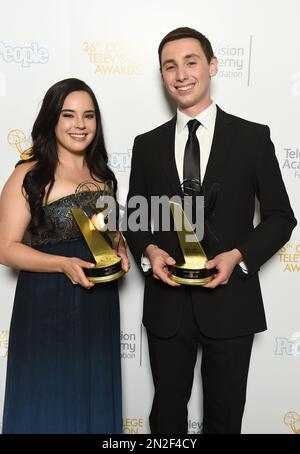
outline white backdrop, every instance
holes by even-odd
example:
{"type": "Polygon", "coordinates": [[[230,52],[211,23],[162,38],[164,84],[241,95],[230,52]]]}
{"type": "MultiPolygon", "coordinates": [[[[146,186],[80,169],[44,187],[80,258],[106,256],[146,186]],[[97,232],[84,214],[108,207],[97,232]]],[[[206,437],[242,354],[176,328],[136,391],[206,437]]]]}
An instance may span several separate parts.
{"type": "MultiPolygon", "coordinates": [[[[224,110],[247,119],[269,125],[284,178],[296,216],[300,211],[299,191],[300,183],[299,121],[300,81],[300,42],[297,32],[299,28],[300,4],[298,0],[287,0],[283,3],[276,0],[213,0],[209,2],[201,0],[156,0],[148,1],[134,0],[106,2],[99,0],[26,0],[3,0],[0,6],[0,189],[12,171],[21,151],[29,147],[31,128],[46,90],[54,83],[67,77],[78,77],[87,82],[96,93],[102,113],[107,146],[111,165],[119,181],[121,203],[125,201],[130,170],[131,150],[134,137],[168,120],[172,114],[164,94],[159,74],[157,47],[162,37],[171,30],[180,26],[188,26],[198,29],[210,39],[219,61],[219,74],[213,81],[213,98],[224,110]]],[[[242,433],[300,433],[300,402],[299,387],[300,333],[299,281],[300,263],[300,234],[297,226],[289,243],[263,267],[260,274],[269,328],[267,332],[256,335],[249,375],[248,394],[242,433]]],[[[148,420],[153,391],[144,329],[141,325],[143,282],[136,267],[132,266],[130,273],[120,285],[122,323],[121,327],[124,406],[124,433],[149,433],[148,420]]],[[[15,273],[0,265],[0,420],[2,414],[9,328],[16,278],[15,273]]],[[[197,362],[189,416],[190,433],[199,433],[201,429],[201,413],[200,366],[197,362]]]]}

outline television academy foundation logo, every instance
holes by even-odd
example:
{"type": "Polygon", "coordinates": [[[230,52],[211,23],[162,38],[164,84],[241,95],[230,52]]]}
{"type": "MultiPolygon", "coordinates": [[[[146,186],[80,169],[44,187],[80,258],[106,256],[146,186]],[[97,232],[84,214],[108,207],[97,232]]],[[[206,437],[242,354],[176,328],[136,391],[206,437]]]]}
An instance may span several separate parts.
{"type": "Polygon", "coordinates": [[[217,45],[214,49],[214,53],[218,60],[218,67],[219,69],[217,75],[218,78],[241,80],[246,81],[247,85],[250,86],[251,65],[252,47],[253,37],[251,34],[248,39],[248,43],[239,46],[231,44],[221,45],[222,44],[217,45]]]}
{"type": "Polygon", "coordinates": [[[20,159],[22,160],[26,160],[30,158],[31,154],[31,147],[24,149],[20,146],[26,142],[26,137],[23,131],[22,131],[18,129],[14,129],[9,132],[7,137],[8,143],[12,146],[16,148],[20,155],[20,159]]]}
{"type": "Polygon", "coordinates": [[[123,330],[120,333],[120,341],[121,359],[126,360],[131,360],[133,359],[138,361],[140,367],[142,367],[143,359],[144,343],[144,339],[145,331],[142,324],[140,326],[139,333],[133,332],[127,332],[123,330]]]}
{"type": "Polygon", "coordinates": [[[188,433],[191,434],[202,434],[203,428],[203,423],[198,420],[193,420],[189,419],[188,422],[188,433]]]}
{"type": "Polygon", "coordinates": [[[292,175],[296,178],[300,178],[300,151],[298,147],[287,147],[283,148],[283,155],[281,169],[286,172],[289,172],[289,176],[292,175]]]}
{"type": "Polygon", "coordinates": [[[291,430],[294,434],[300,434],[300,417],[298,413],[294,411],[293,411],[286,413],[284,417],[284,422],[291,430]]]}
{"type": "Polygon", "coordinates": [[[121,358],[124,359],[135,359],[136,357],[137,343],[137,337],[135,333],[130,333],[122,331],[121,330],[120,336],[121,344],[120,342],[121,348],[121,358]]]}

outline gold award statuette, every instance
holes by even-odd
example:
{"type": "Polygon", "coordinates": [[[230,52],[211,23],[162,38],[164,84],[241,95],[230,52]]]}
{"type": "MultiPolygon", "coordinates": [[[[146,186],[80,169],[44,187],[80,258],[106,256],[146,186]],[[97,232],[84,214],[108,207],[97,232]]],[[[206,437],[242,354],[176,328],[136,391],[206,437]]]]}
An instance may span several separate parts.
{"type": "Polygon", "coordinates": [[[180,263],[170,266],[171,279],[180,284],[191,285],[205,285],[213,279],[216,272],[215,268],[210,270],[205,268],[205,265],[208,260],[206,255],[184,211],[179,203],[170,201],[169,202],[175,225],[184,260],[180,263]]]}
{"type": "Polygon", "coordinates": [[[71,211],[85,240],[88,247],[95,261],[95,267],[92,269],[83,269],[89,281],[96,283],[105,283],[113,281],[123,276],[124,272],[121,266],[121,258],[117,256],[115,251],[111,246],[114,242],[114,236],[117,232],[109,232],[106,230],[107,218],[107,208],[97,209],[95,202],[104,195],[112,195],[114,191],[106,189],[110,186],[107,181],[103,190],[100,185],[95,182],[82,182],[76,190],[77,201],[79,199],[81,208],[72,208],[71,211]],[[82,201],[86,196],[92,206],[92,218],[90,219],[86,212],[82,207],[82,201]]]}

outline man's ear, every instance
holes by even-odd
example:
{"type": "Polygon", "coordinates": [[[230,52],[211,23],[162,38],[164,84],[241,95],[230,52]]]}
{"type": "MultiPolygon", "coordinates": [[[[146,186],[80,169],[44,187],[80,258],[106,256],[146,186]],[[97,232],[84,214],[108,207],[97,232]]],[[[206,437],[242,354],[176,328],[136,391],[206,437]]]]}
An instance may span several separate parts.
{"type": "Polygon", "coordinates": [[[210,77],[213,77],[217,74],[218,70],[218,61],[216,57],[212,57],[212,58],[209,65],[209,73],[210,77]]]}

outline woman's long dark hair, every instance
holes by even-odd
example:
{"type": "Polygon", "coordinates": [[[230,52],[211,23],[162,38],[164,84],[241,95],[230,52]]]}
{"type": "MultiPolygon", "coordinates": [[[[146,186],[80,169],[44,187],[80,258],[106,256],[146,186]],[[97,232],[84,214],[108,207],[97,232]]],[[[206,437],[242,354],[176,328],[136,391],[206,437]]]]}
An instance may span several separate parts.
{"type": "MultiPolygon", "coordinates": [[[[35,161],[35,165],[27,173],[24,178],[23,187],[27,195],[31,213],[31,221],[29,225],[29,230],[34,233],[41,227],[44,221],[44,216],[42,207],[44,199],[47,199],[54,183],[54,176],[58,161],[57,148],[57,143],[55,133],[55,129],[66,97],[71,93],[75,91],[85,91],[91,96],[94,106],[96,118],[96,133],[94,139],[88,147],[85,156],[88,168],[93,176],[103,181],[110,180],[114,181],[115,193],[117,189],[117,182],[113,172],[108,166],[108,157],[105,145],[102,126],[100,111],[95,95],[89,86],[84,82],[75,78],[70,78],[58,82],[51,87],[47,92],[43,100],[42,106],[33,126],[32,133],[32,150],[30,159],[25,162],[35,161]],[[46,188],[48,184],[49,186],[46,194],[46,188]]],[[[25,161],[20,161],[17,165],[21,163],[25,161]]]]}

